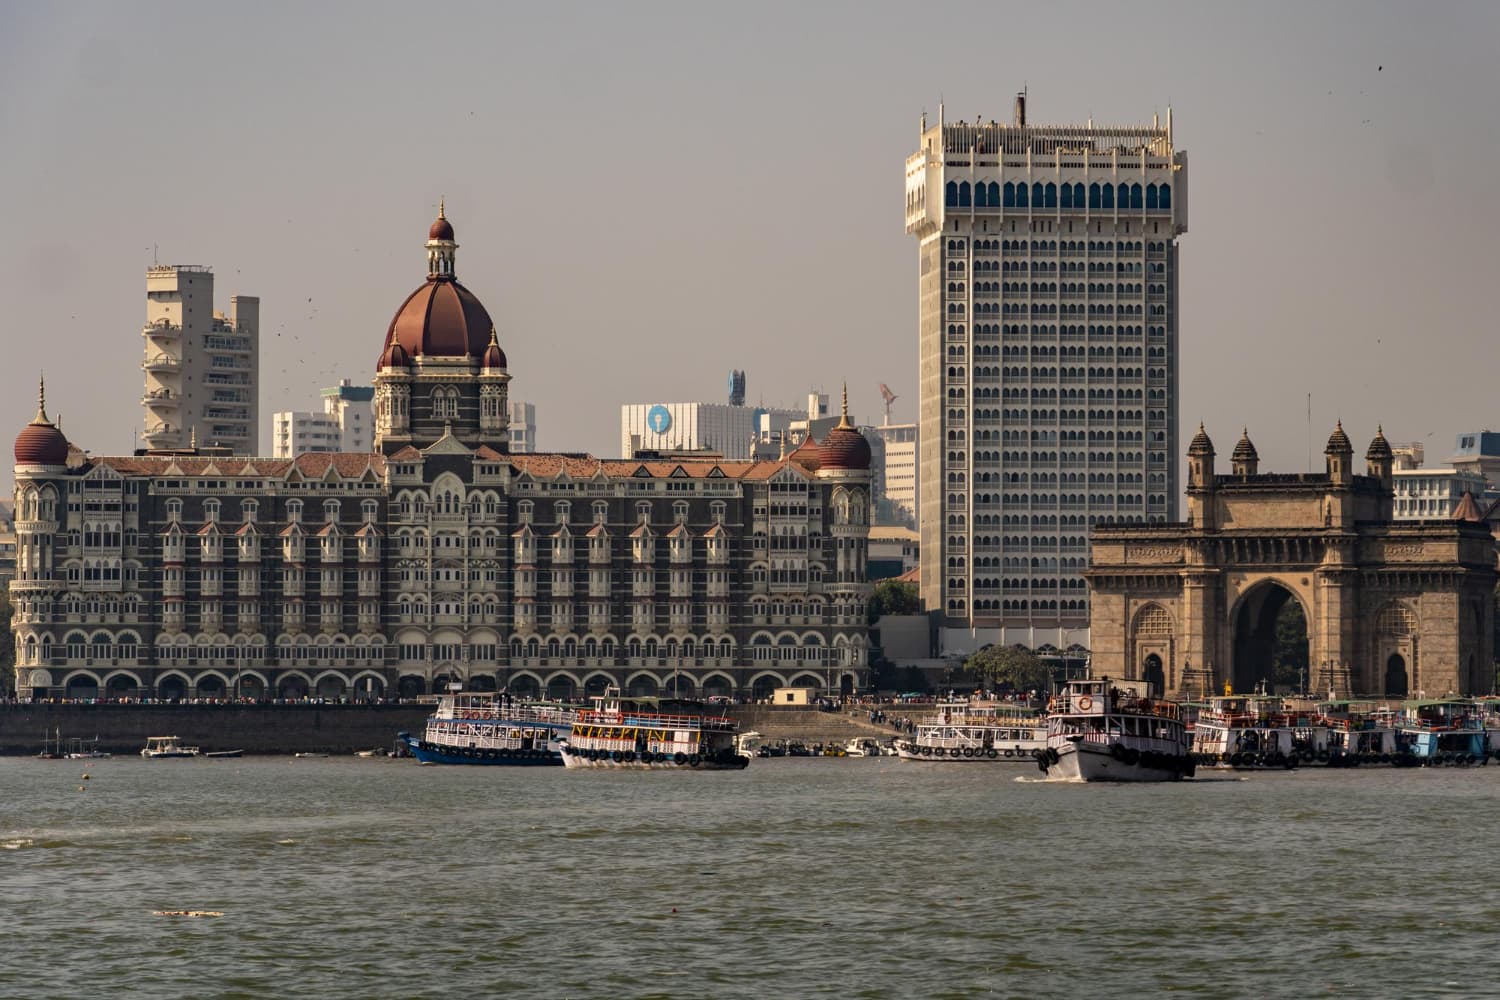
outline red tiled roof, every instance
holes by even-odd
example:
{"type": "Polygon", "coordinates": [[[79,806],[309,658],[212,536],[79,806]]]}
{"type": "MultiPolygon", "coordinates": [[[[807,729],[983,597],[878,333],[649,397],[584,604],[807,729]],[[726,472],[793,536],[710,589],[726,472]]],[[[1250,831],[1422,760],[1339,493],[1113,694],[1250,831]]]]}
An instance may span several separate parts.
{"type": "Polygon", "coordinates": [[[257,477],[272,478],[285,477],[294,469],[305,478],[322,478],[331,467],[340,477],[354,479],[363,475],[367,469],[378,475],[384,474],[386,458],[378,454],[364,453],[307,453],[293,460],[262,458],[228,460],[221,458],[149,453],[141,456],[92,456],[89,460],[90,465],[107,467],[122,475],[163,476],[173,469],[184,476],[222,475],[226,477],[257,477]]]}

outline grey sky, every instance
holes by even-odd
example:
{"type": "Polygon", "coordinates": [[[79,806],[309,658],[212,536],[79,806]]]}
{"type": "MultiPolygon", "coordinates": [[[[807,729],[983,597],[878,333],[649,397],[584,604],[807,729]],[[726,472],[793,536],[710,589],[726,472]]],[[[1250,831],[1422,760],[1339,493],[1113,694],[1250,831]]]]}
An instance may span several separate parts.
{"type": "Polygon", "coordinates": [[[213,264],[221,308],[235,292],[262,296],[262,447],[268,452],[271,410],[316,407],[316,390],[342,376],[368,382],[391,313],[426,274],[421,242],[442,195],[460,240],[459,275],[496,317],[517,397],[536,403],[543,448],[616,453],[620,402],[722,398],[728,368],[747,368],[750,398],[785,403],[847,377],[856,417],[878,419],[880,381],[901,395],[894,417],[913,420],[916,401],[916,246],[902,230],[902,162],[916,144],[919,114],[945,98],[948,118],[1009,118],[1014,91],[1028,84],[1032,121],[1138,124],[1173,105],[1177,141],[1191,157],[1190,232],[1182,239],[1182,417],[1186,430],[1203,418],[1224,457],[1246,423],[1270,472],[1306,466],[1305,394],[1312,391],[1314,460],[1338,414],[1361,451],[1381,420],[1391,441],[1426,440],[1431,460],[1447,457],[1455,432],[1496,424],[1488,297],[1496,258],[1500,4],[1239,4],[647,5],[22,4],[0,0],[0,295],[6,306],[3,414],[16,431],[31,417],[38,369],[72,439],[98,454],[127,451],[139,426],[144,270],[152,261],[213,264]]]}

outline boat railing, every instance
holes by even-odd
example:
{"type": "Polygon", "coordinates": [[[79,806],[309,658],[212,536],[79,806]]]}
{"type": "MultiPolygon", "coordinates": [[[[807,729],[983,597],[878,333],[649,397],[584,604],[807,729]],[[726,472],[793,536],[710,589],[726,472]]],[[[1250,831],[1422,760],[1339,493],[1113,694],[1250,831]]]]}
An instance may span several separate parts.
{"type": "Polygon", "coordinates": [[[625,712],[591,709],[579,710],[577,721],[583,724],[625,726],[644,728],[687,730],[694,729],[732,731],[738,728],[737,720],[723,716],[711,716],[625,712]]]}
{"type": "Polygon", "coordinates": [[[528,705],[524,703],[513,703],[507,707],[473,707],[459,708],[449,712],[439,712],[433,717],[448,720],[481,721],[524,721],[547,722],[565,725],[570,724],[579,715],[577,710],[558,706],[528,705]]]}

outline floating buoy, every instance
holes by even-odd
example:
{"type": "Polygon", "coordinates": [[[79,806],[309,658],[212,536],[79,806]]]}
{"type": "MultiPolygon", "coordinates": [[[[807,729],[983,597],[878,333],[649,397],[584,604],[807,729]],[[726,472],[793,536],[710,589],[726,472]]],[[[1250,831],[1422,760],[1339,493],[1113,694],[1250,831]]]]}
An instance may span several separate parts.
{"type": "Polygon", "coordinates": [[[82,779],[86,781],[90,779],[91,775],[86,772],[81,775],[82,779]]]}

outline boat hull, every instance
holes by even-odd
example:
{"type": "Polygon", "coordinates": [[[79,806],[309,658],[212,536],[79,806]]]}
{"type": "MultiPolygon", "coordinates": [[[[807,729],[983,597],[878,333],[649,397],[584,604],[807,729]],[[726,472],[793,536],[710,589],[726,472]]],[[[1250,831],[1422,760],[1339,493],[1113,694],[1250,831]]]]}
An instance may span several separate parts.
{"type": "Polygon", "coordinates": [[[999,747],[949,748],[924,746],[902,741],[897,748],[898,756],[904,760],[940,763],[1020,764],[1034,762],[1034,747],[999,747]]]}
{"type": "Polygon", "coordinates": [[[748,766],[750,757],[739,754],[724,754],[706,757],[696,754],[651,754],[648,762],[639,754],[582,750],[564,749],[561,762],[569,769],[652,770],[740,770],[748,766]]]}
{"type": "Polygon", "coordinates": [[[1144,761],[1137,755],[1135,760],[1122,759],[1107,746],[1081,742],[1069,742],[1053,748],[1057,756],[1056,761],[1048,764],[1046,774],[1048,778],[1087,782],[1164,782],[1181,780],[1188,762],[1185,756],[1179,760],[1180,767],[1165,766],[1144,761]]]}
{"type": "Polygon", "coordinates": [[[477,765],[482,766],[556,766],[563,763],[561,754],[548,749],[514,750],[449,747],[431,743],[415,737],[406,737],[405,741],[412,755],[421,764],[477,765]]]}

